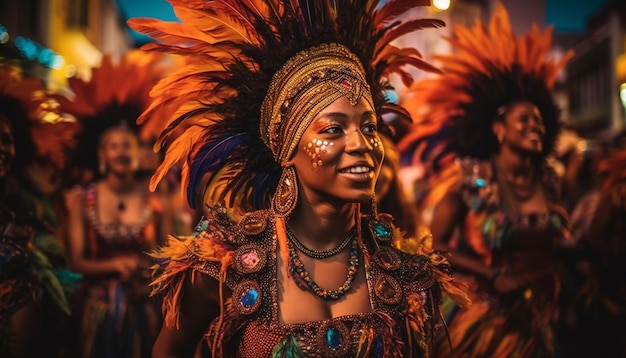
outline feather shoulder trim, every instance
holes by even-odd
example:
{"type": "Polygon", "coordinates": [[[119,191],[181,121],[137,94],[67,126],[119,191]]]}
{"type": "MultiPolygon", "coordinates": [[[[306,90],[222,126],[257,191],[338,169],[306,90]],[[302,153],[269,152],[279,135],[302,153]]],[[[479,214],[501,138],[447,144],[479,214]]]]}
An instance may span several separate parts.
{"type": "Polygon", "coordinates": [[[152,294],[164,293],[163,308],[166,324],[171,327],[178,326],[180,297],[186,277],[195,271],[207,274],[219,282],[221,292],[221,286],[225,284],[232,288],[232,284],[227,275],[228,270],[235,267],[235,259],[238,248],[243,246],[253,237],[259,235],[266,229],[270,211],[257,211],[241,216],[219,205],[209,206],[207,213],[207,217],[199,222],[192,236],[170,236],[165,245],[157,249],[150,254],[157,261],[153,268],[152,294]]]}
{"type": "Polygon", "coordinates": [[[471,301],[467,293],[469,289],[455,279],[448,259],[444,253],[433,249],[432,245],[433,237],[429,230],[423,230],[415,237],[410,237],[406,238],[397,236],[393,243],[395,247],[403,252],[415,255],[421,255],[428,258],[432,269],[435,275],[436,279],[443,291],[447,293],[459,306],[464,307],[471,306],[471,301]]]}

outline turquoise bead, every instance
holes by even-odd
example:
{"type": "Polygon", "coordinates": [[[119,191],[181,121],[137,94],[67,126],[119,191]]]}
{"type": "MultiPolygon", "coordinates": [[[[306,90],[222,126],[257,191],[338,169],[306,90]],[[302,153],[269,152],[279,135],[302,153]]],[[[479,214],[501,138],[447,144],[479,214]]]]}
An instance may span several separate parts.
{"type": "Polygon", "coordinates": [[[391,235],[391,231],[389,227],[381,223],[376,223],[374,226],[374,232],[376,236],[383,238],[389,237],[391,235]]]}
{"type": "Polygon", "coordinates": [[[259,296],[259,294],[257,290],[253,288],[250,288],[242,298],[241,300],[241,304],[245,307],[249,307],[253,306],[257,303],[259,296]]]}
{"type": "Polygon", "coordinates": [[[326,343],[328,347],[334,350],[340,348],[342,344],[342,339],[341,334],[338,330],[334,328],[330,328],[326,333],[326,343]]]}

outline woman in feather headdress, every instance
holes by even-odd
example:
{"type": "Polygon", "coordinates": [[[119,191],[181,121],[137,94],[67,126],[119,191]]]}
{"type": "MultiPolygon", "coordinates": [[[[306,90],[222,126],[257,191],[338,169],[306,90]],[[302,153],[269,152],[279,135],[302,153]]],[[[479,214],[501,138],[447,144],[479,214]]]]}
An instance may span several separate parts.
{"type": "Polygon", "coordinates": [[[66,160],[67,150],[71,149],[71,139],[76,125],[60,113],[57,103],[47,96],[42,82],[35,78],[25,78],[17,68],[3,62],[0,66],[0,356],[5,357],[39,356],[45,354],[54,357],[58,345],[49,337],[58,337],[57,332],[70,313],[67,294],[72,276],[66,269],[61,246],[57,236],[58,218],[49,200],[50,192],[43,188],[58,188],[53,177],[58,177],[66,160]],[[51,175],[41,178],[33,177],[32,172],[35,167],[46,169],[51,175]]]}
{"type": "MultiPolygon", "coordinates": [[[[158,301],[149,298],[149,258],[145,253],[154,249],[165,233],[172,230],[171,206],[162,194],[149,192],[147,180],[141,176],[140,139],[150,139],[150,133],[146,134],[146,127],[139,127],[135,122],[142,110],[148,107],[150,90],[159,78],[159,65],[163,58],[157,54],[133,52],[125,55],[116,65],[107,55],[100,66],[93,69],[90,81],[70,78],[69,85],[75,97],[71,100],[59,98],[63,108],[75,116],[83,127],[78,136],[78,149],[74,164],[77,172],[93,178],[85,182],[77,181],[78,189],[74,189],[70,205],[68,241],[68,256],[73,270],[84,275],[75,300],[75,331],[71,341],[79,352],[71,352],[80,357],[148,357],[160,326],[161,318],[158,301]]],[[[156,119],[151,124],[156,127],[160,122],[156,119]]]]}
{"type": "MultiPolygon", "coordinates": [[[[435,248],[451,252],[450,260],[457,274],[474,290],[471,308],[446,310],[453,357],[522,357],[555,355],[554,330],[558,318],[559,266],[556,256],[559,245],[568,243],[567,218],[562,209],[554,205],[556,199],[555,178],[546,164],[546,157],[552,151],[558,131],[558,110],[550,91],[558,73],[572,53],[567,54],[559,61],[545,59],[550,49],[551,31],[542,32],[536,27],[528,34],[517,38],[512,30],[506,10],[499,2],[488,26],[479,21],[473,28],[455,27],[449,41],[458,52],[440,57],[443,74],[415,84],[411,91],[414,97],[405,104],[416,120],[415,128],[399,143],[406,165],[414,160],[431,164],[434,184],[427,200],[436,204],[430,225],[435,248]]],[[[437,353],[443,357],[452,352],[445,346],[437,353]]]]}
{"type": "Polygon", "coordinates": [[[170,237],[168,244],[153,254],[159,264],[153,285],[155,294],[164,293],[165,322],[154,349],[154,357],[191,356],[205,334],[212,356],[273,357],[376,357],[429,356],[438,315],[437,308],[442,288],[464,298],[455,286],[445,260],[427,245],[429,237],[423,236],[419,254],[403,253],[390,245],[399,234],[391,216],[377,213],[372,198],[384,153],[378,131],[384,130],[381,115],[391,112],[407,119],[405,110],[387,101],[383,95],[389,74],[400,73],[408,85],[412,78],[402,70],[405,65],[431,70],[415,49],[393,47],[392,39],[417,29],[443,25],[437,20],[401,19],[408,9],[425,4],[413,1],[286,1],[270,0],[204,1],[171,0],[181,24],[134,18],[129,25],[161,41],[145,48],[188,56],[188,64],[153,88],[154,102],[141,118],[149,118],[166,106],[177,108],[158,143],[166,153],[165,160],[153,178],[153,187],[172,164],[183,161],[183,185],[190,205],[204,207],[205,218],[190,237],[170,237]]]}

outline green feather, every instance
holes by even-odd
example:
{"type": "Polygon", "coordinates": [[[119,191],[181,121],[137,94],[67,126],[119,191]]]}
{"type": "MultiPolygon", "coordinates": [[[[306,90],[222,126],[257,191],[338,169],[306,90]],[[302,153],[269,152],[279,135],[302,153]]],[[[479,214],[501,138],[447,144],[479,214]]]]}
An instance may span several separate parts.
{"type": "Polygon", "coordinates": [[[294,358],[305,357],[304,353],[299,346],[294,336],[290,335],[284,339],[277,345],[273,349],[271,354],[271,358],[294,358]]]}

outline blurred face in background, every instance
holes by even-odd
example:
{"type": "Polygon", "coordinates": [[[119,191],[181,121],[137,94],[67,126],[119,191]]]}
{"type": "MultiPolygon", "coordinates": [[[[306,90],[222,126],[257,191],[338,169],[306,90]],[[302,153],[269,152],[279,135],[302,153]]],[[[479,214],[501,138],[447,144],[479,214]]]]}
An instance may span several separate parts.
{"type": "Polygon", "coordinates": [[[5,177],[8,173],[15,157],[15,146],[13,132],[8,120],[4,115],[0,114],[0,178],[5,177]]]}
{"type": "Polygon", "coordinates": [[[101,162],[104,162],[107,173],[111,173],[119,175],[125,175],[135,173],[139,167],[139,145],[138,140],[135,134],[129,130],[121,128],[113,128],[104,133],[101,140],[99,152],[99,158],[101,162]]]}
{"type": "Polygon", "coordinates": [[[545,128],[541,114],[538,108],[533,103],[526,101],[519,101],[506,106],[503,113],[498,120],[494,122],[494,132],[498,138],[502,146],[508,146],[515,150],[530,153],[540,153],[543,149],[543,141],[545,134],[545,128]]]}

